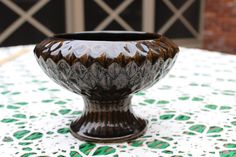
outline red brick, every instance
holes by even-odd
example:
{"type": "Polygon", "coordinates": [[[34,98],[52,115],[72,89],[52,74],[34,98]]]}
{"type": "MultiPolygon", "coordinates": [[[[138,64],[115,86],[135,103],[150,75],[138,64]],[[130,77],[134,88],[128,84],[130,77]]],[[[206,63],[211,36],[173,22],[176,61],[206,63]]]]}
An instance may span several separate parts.
{"type": "Polygon", "coordinates": [[[233,54],[236,54],[236,0],[205,0],[204,22],[204,26],[203,37],[204,48],[211,50],[220,51],[233,54]]]}

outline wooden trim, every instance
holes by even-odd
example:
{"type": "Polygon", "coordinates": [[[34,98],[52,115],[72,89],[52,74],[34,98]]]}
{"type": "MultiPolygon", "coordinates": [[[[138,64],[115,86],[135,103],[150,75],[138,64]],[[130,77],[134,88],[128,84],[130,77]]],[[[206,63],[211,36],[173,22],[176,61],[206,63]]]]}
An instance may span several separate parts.
{"type": "Polygon", "coordinates": [[[177,45],[185,47],[196,48],[201,48],[201,40],[194,38],[184,38],[180,39],[172,39],[177,45]]]}
{"type": "Polygon", "coordinates": [[[73,9],[73,16],[72,14],[73,22],[73,31],[75,32],[84,31],[84,0],[73,0],[72,11],[73,9]]]}
{"type": "Polygon", "coordinates": [[[73,5],[72,0],[65,0],[65,13],[66,21],[65,19],[66,25],[65,23],[66,28],[66,32],[69,33],[69,32],[73,32],[73,14],[72,9],[71,9],[73,5]]]}
{"type": "Polygon", "coordinates": [[[1,2],[7,6],[12,11],[19,15],[19,18],[13,22],[10,26],[0,34],[0,43],[1,43],[9,37],[15,31],[26,21],[33,25],[33,27],[37,29],[41,32],[48,36],[50,36],[54,33],[52,31],[47,28],[35,19],[33,16],[35,14],[49,2],[49,0],[44,0],[40,1],[35,4],[27,11],[25,11],[22,9],[17,5],[11,1],[7,0],[1,0],[1,2]]]}
{"type": "MultiPolygon", "coordinates": [[[[176,9],[176,7],[174,7],[170,0],[163,0],[163,1],[167,6],[173,13],[172,17],[168,19],[168,21],[157,31],[161,34],[164,34],[174,23],[176,20],[181,19],[179,20],[183,19],[183,18],[182,14],[189,8],[194,1],[195,0],[189,0],[184,3],[181,7],[180,9],[176,9]]],[[[186,25],[186,23],[181,22],[187,27],[185,28],[189,29],[186,25]]],[[[189,31],[192,33],[192,32],[190,29],[189,31]]]]}
{"type": "Polygon", "coordinates": [[[96,2],[102,9],[108,13],[108,16],[93,30],[97,31],[102,30],[114,20],[120,24],[124,29],[131,31],[133,31],[133,28],[125,21],[118,15],[121,13],[122,13],[122,11],[126,9],[134,0],[127,0],[123,2],[114,10],[107,5],[104,1],[100,0],[94,0],[94,2],[96,2]]]}
{"type": "Polygon", "coordinates": [[[155,32],[155,0],[143,0],[142,3],[143,3],[142,8],[142,23],[143,31],[148,32],[155,32]]]}

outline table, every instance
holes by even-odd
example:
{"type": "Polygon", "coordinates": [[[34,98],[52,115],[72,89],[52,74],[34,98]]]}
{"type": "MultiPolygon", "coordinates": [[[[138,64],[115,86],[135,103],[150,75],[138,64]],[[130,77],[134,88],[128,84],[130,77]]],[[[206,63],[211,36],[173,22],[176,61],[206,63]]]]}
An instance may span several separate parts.
{"type": "Polygon", "coordinates": [[[136,113],[149,120],[149,124],[148,129],[145,135],[135,140],[129,142],[116,144],[102,144],[88,143],[75,139],[69,132],[68,128],[71,121],[81,114],[83,107],[83,103],[81,97],[63,89],[48,78],[39,67],[32,53],[33,45],[29,46],[4,48],[0,48],[0,154],[5,157],[16,156],[26,157],[31,156],[56,156],[61,157],[65,156],[74,157],[94,156],[111,157],[142,157],[173,156],[177,157],[184,156],[204,156],[209,157],[213,156],[230,157],[236,157],[236,56],[222,54],[217,52],[210,52],[198,49],[181,48],[179,56],[175,65],[168,75],[158,83],[148,90],[140,92],[134,95],[132,104],[136,113]]]}

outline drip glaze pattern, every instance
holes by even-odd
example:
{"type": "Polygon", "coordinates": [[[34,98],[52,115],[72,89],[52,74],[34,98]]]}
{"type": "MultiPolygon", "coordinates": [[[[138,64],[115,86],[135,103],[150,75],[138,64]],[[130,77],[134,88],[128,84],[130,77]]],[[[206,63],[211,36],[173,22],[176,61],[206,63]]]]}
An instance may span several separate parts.
{"type": "MultiPolygon", "coordinates": [[[[129,140],[140,136],[146,131],[147,121],[134,115],[131,106],[131,102],[132,94],[149,87],[165,76],[172,67],[176,59],[179,50],[177,46],[167,38],[159,35],[153,34],[154,39],[126,41],[125,39],[132,35],[132,33],[125,36],[125,32],[121,33],[120,37],[125,41],[111,41],[79,40],[80,33],[73,35],[77,38],[64,38],[61,36],[49,37],[37,45],[34,50],[37,61],[46,74],[58,84],[75,93],[82,95],[84,99],[85,105],[84,111],[81,117],[71,123],[71,131],[74,136],[82,140],[97,142],[120,142],[129,140]]],[[[106,40],[106,34],[101,34],[100,38],[106,40]]],[[[145,34],[138,34],[138,36],[145,36],[145,34]]],[[[96,32],[91,34],[100,34],[96,32]]]]}

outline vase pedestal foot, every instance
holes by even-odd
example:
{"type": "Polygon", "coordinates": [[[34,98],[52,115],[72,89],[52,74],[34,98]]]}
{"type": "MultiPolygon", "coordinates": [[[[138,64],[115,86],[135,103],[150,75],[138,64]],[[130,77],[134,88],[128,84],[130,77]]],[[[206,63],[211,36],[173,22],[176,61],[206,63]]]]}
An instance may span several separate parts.
{"type": "Polygon", "coordinates": [[[82,114],[79,118],[72,122],[70,126],[70,130],[73,136],[79,139],[84,141],[95,142],[108,143],[123,142],[131,140],[139,137],[144,134],[147,128],[147,121],[134,115],[134,114],[131,108],[131,97],[126,98],[118,100],[108,100],[104,101],[96,100],[90,100],[84,97],[85,104],[85,108],[82,114]]]}

